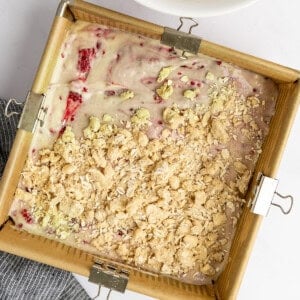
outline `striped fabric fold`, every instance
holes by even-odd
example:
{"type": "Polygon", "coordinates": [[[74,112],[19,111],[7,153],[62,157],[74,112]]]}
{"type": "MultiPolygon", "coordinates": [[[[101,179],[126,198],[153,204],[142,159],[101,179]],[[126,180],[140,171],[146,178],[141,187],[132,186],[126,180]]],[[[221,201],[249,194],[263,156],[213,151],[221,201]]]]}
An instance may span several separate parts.
{"type": "MultiPolygon", "coordinates": [[[[71,273],[61,270],[23,258],[6,253],[0,251],[0,299],[5,300],[78,300],[91,299],[71,273]]],[[[14,115],[8,119],[4,115],[5,106],[7,102],[0,99],[0,179],[2,174],[14,137],[20,115],[14,115]]],[[[22,107],[12,103],[10,106],[10,111],[15,111],[21,113],[22,107]]]]}

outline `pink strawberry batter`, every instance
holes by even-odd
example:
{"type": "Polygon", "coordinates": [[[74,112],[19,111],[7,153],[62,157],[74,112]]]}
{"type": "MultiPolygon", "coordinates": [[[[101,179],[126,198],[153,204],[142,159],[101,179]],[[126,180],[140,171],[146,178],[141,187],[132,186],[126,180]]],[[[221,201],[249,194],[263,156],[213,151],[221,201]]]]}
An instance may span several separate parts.
{"type": "Polygon", "coordinates": [[[92,115],[100,117],[105,113],[111,114],[116,121],[128,120],[133,111],[140,107],[148,108],[151,112],[153,126],[149,133],[150,137],[157,137],[162,127],[161,113],[164,108],[176,102],[180,108],[191,106],[191,102],[183,101],[182,92],[187,89],[199,88],[200,92],[196,99],[195,103],[209,104],[207,92],[211,84],[218,84],[217,78],[228,77],[234,82],[239,92],[245,96],[256,95],[266,101],[266,107],[270,110],[265,112],[265,118],[272,115],[277,95],[277,89],[271,80],[246,70],[243,70],[232,65],[203,55],[193,56],[185,60],[180,58],[181,52],[161,44],[155,40],[94,24],[78,22],[72,29],[61,50],[61,55],[59,59],[47,93],[46,105],[48,109],[45,126],[39,129],[32,145],[32,149],[38,149],[51,145],[66,124],[71,123],[77,135],[81,135],[81,129],[87,125],[87,116],[92,115]],[[166,101],[160,98],[154,91],[162,84],[157,82],[157,76],[162,67],[173,66],[173,70],[168,78],[173,81],[174,92],[171,98],[166,101]],[[119,96],[124,90],[130,90],[134,92],[134,99],[121,102],[119,96]],[[216,78],[215,82],[206,80],[206,75],[209,70],[216,78]],[[189,78],[188,82],[184,82],[180,80],[185,75],[189,78]]]}

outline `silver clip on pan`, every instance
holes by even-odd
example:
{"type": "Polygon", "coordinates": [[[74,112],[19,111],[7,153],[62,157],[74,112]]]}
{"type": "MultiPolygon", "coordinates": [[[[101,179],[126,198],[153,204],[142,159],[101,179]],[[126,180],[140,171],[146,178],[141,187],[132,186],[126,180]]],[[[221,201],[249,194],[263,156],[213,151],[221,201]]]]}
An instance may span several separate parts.
{"type": "MultiPolygon", "coordinates": [[[[184,20],[188,20],[193,21],[191,22],[194,24],[190,25],[188,32],[190,35],[192,32],[193,28],[197,27],[199,25],[198,22],[193,19],[194,18],[188,17],[180,17],[179,20],[180,20],[180,24],[176,30],[178,31],[182,28],[184,24],[184,20]]],[[[183,51],[182,54],[182,58],[186,59],[187,57],[185,55],[186,51],[183,51]]]]}

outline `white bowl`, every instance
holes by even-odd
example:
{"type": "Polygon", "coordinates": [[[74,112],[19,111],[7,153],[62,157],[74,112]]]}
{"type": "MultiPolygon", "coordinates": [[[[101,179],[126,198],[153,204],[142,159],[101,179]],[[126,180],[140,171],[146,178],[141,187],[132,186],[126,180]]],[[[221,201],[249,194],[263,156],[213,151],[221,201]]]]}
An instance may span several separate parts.
{"type": "Polygon", "coordinates": [[[245,7],[257,1],[258,0],[134,0],[143,5],[161,12],[174,15],[186,17],[206,17],[219,15],[231,12],[240,8],[245,7]]]}

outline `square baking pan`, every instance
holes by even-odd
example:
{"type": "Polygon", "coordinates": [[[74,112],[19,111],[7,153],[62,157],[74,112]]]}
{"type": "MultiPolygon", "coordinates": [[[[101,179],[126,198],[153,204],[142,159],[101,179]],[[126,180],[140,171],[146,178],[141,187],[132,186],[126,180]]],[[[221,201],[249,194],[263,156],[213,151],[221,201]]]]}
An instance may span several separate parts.
{"type": "Polygon", "coordinates": [[[125,288],[160,299],[235,299],[261,222],[269,207],[276,189],[276,182],[275,177],[299,103],[300,95],[299,71],[295,70],[217,45],[194,36],[172,29],[160,26],[128,16],[79,0],[73,1],[62,1],[59,5],[39,67],[31,89],[26,100],[13,146],[0,183],[0,249],[4,251],[89,277],[94,283],[103,284],[112,289],[123,291],[125,288]],[[250,183],[242,215],[239,220],[226,267],[219,278],[213,284],[200,286],[183,283],[167,277],[153,274],[110,261],[46,238],[34,235],[15,229],[12,222],[7,215],[18,183],[37,124],[42,121],[45,114],[43,103],[61,46],[72,24],[76,19],[105,25],[159,40],[163,43],[194,54],[198,52],[230,63],[270,78],[274,80],[278,86],[279,90],[275,114],[271,121],[269,133],[264,143],[262,152],[257,163],[253,177],[250,183]],[[266,194],[261,193],[267,190],[266,194]]]}

